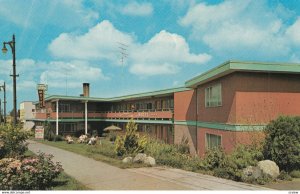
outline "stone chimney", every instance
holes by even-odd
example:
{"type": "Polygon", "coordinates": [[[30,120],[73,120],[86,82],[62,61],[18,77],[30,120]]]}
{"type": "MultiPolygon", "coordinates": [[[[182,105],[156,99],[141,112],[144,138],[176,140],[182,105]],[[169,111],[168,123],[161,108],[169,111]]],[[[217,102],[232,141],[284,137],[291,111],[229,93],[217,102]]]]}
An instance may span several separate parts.
{"type": "Polygon", "coordinates": [[[89,83],[83,83],[83,97],[89,97],[89,83]]]}

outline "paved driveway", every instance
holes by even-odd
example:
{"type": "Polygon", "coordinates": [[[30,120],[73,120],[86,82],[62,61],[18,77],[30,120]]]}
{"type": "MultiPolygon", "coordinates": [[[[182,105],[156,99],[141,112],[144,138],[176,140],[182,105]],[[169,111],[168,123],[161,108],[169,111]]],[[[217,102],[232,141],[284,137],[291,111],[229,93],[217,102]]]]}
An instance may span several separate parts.
{"type": "Polygon", "coordinates": [[[67,151],[57,148],[32,141],[29,141],[29,149],[36,153],[40,151],[45,153],[54,155],[54,161],[60,161],[66,173],[73,177],[91,189],[100,190],[264,190],[265,188],[253,185],[242,183],[232,181],[182,170],[163,167],[128,169],[121,169],[93,159],[89,158],[67,151]]]}

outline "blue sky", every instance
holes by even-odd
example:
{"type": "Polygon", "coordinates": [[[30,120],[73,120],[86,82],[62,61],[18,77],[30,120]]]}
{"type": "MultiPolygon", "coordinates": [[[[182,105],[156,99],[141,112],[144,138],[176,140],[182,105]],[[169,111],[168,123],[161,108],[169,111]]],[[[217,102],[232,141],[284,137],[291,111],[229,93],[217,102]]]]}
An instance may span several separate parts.
{"type": "MultiPolygon", "coordinates": [[[[48,94],[70,95],[77,96],[82,93],[82,82],[91,83],[90,96],[99,97],[108,97],[183,86],[185,81],[218,65],[230,59],[253,61],[300,62],[300,0],[230,0],[226,1],[216,0],[207,1],[187,0],[127,1],[115,0],[111,1],[95,0],[0,0],[0,41],[10,41],[14,32],[16,39],[17,72],[21,75],[17,80],[18,90],[18,104],[23,101],[34,101],[38,99],[36,84],[41,83],[48,84],[48,94]],[[122,65],[119,42],[125,45],[127,56],[122,65]]],[[[0,54],[0,83],[7,82],[7,92],[8,110],[12,110],[12,80],[10,76],[12,70],[10,50],[6,55],[0,54]]]]}

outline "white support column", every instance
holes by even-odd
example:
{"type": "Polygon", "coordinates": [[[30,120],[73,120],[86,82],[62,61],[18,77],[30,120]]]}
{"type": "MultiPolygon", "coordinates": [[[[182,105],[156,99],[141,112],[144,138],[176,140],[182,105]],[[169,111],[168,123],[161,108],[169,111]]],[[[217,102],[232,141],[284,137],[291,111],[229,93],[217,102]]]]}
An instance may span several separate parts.
{"type": "Polygon", "coordinates": [[[56,103],[56,135],[58,135],[58,121],[59,113],[58,115],[59,107],[59,102],[58,104],[59,100],[57,100],[56,103]]]}
{"type": "Polygon", "coordinates": [[[87,121],[88,117],[87,119],[88,114],[87,109],[87,102],[89,101],[85,101],[85,134],[87,134],[87,127],[88,129],[87,125],[87,121]]]}

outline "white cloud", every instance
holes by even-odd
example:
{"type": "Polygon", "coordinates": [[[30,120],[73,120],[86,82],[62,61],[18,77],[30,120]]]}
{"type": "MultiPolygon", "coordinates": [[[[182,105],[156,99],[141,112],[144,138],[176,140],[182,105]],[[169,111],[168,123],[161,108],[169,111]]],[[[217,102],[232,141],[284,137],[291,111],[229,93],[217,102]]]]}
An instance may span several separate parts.
{"type": "Polygon", "coordinates": [[[133,2],[130,2],[123,7],[120,8],[121,13],[125,15],[138,16],[146,16],[151,15],[153,11],[153,7],[151,3],[139,3],[135,1],[131,1],[133,2]]]}
{"type": "Polygon", "coordinates": [[[90,29],[88,32],[82,35],[78,35],[66,33],[62,34],[51,42],[48,48],[55,57],[73,59],[95,60],[99,60],[103,59],[117,61],[118,59],[117,55],[118,47],[118,42],[129,44],[133,41],[131,36],[125,33],[119,31],[108,21],[103,21],[90,29]]]}
{"type": "Polygon", "coordinates": [[[285,26],[279,16],[268,7],[266,1],[255,1],[247,0],[243,1],[233,0],[229,0],[218,4],[213,5],[209,5],[205,3],[200,3],[190,8],[184,17],[179,20],[179,22],[182,26],[191,27],[192,31],[191,38],[203,42],[216,53],[229,56],[238,54],[239,53],[246,53],[252,52],[252,56],[268,56],[272,57],[281,56],[286,56],[290,51],[289,45],[286,44],[286,38],[284,35],[285,26]]]}
{"type": "Polygon", "coordinates": [[[50,87],[61,88],[65,88],[67,83],[68,88],[75,88],[79,86],[83,83],[85,82],[89,82],[99,80],[105,80],[109,79],[108,77],[104,76],[101,69],[97,67],[93,67],[92,65],[85,61],[73,61],[69,62],[57,61],[52,61],[47,64],[46,70],[43,71],[40,76],[40,83],[47,83],[50,87]]]}
{"type": "Polygon", "coordinates": [[[211,58],[211,56],[207,54],[196,54],[190,53],[189,47],[187,43],[183,37],[179,35],[170,33],[163,30],[150,39],[148,42],[142,45],[138,45],[133,52],[130,57],[132,65],[130,68],[131,73],[139,75],[139,74],[151,76],[152,75],[169,74],[173,74],[179,71],[181,65],[188,63],[202,64],[208,62],[211,58]]]}
{"type": "MultiPolygon", "coordinates": [[[[41,83],[48,84],[50,88],[66,88],[66,80],[67,82],[68,88],[76,88],[80,87],[82,83],[86,82],[90,82],[102,80],[108,80],[110,77],[105,76],[100,68],[93,65],[86,61],[73,60],[69,62],[61,61],[53,61],[49,62],[41,61],[37,61],[30,59],[22,59],[17,61],[17,74],[21,74],[17,79],[17,84],[18,90],[35,90],[36,84],[41,83]]],[[[11,65],[6,64],[11,64],[11,60],[0,60],[0,68],[4,71],[0,71],[0,75],[6,76],[6,81],[8,86],[8,90],[11,90],[12,80],[10,76],[12,69],[11,65]]]]}
{"type": "Polygon", "coordinates": [[[286,35],[290,38],[291,43],[295,45],[300,45],[300,32],[299,34],[300,30],[300,17],[299,17],[294,24],[289,27],[286,31],[286,35]]]}
{"type": "Polygon", "coordinates": [[[34,91],[37,85],[38,84],[34,81],[30,80],[25,80],[23,81],[19,81],[17,84],[17,88],[18,90],[22,90],[26,91],[29,90],[34,91]]]}
{"type": "Polygon", "coordinates": [[[134,63],[130,68],[130,72],[137,75],[142,76],[149,76],[160,75],[173,74],[178,73],[179,69],[179,67],[178,66],[166,63],[134,63]]]}
{"type": "Polygon", "coordinates": [[[0,8],[0,18],[9,21],[26,28],[29,27],[42,27],[45,23],[63,28],[64,29],[68,29],[76,27],[88,26],[92,24],[93,22],[99,18],[99,14],[91,9],[87,8],[83,5],[83,0],[62,0],[40,1],[30,0],[32,1],[24,1],[12,0],[8,1],[2,0],[0,8]]]}
{"type": "Polygon", "coordinates": [[[77,35],[66,33],[62,34],[57,38],[52,41],[48,48],[53,55],[58,58],[77,59],[90,61],[97,60],[106,60],[113,64],[120,64],[118,61],[120,57],[118,55],[118,41],[128,45],[128,54],[129,54],[127,62],[129,66],[129,71],[134,74],[150,76],[155,75],[168,74],[172,74],[176,73],[180,70],[181,66],[187,63],[203,64],[210,60],[211,56],[205,53],[203,54],[195,54],[190,52],[189,46],[183,37],[177,34],[171,33],[164,30],[158,33],[147,42],[143,44],[140,43],[135,40],[134,35],[125,33],[118,30],[108,21],[103,21],[90,29],[88,32],[82,35],[77,35]]]}
{"type": "MultiPolygon", "coordinates": [[[[17,89],[20,90],[28,90],[36,87],[36,82],[33,80],[36,75],[37,77],[36,67],[36,63],[34,60],[30,59],[21,59],[16,61],[16,73],[20,75],[17,78],[17,89]]],[[[7,78],[6,79],[7,91],[12,91],[12,77],[10,77],[13,71],[12,64],[12,60],[0,60],[0,70],[1,68],[0,75],[7,78]]]]}

